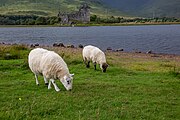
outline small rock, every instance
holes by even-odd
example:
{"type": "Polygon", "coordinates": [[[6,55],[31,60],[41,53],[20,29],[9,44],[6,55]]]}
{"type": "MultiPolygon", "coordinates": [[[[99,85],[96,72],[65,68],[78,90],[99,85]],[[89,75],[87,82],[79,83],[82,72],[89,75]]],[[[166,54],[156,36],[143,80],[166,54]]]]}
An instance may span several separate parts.
{"type": "Polygon", "coordinates": [[[58,43],[59,47],[65,47],[63,43],[59,43],[59,45],[58,43]]]}
{"type": "Polygon", "coordinates": [[[39,44],[37,43],[35,44],[33,45],[35,46],[39,46],[39,44]]]}
{"type": "Polygon", "coordinates": [[[111,51],[113,49],[110,47],[108,47],[107,50],[111,51]]]}
{"type": "Polygon", "coordinates": [[[53,47],[58,47],[58,45],[59,44],[55,43],[54,42],[53,47]]]}
{"type": "Polygon", "coordinates": [[[149,54],[152,54],[152,51],[150,50],[145,53],[149,54]]]}
{"type": "Polygon", "coordinates": [[[67,45],[67,48],[75,48],[74,45],[67,45]]]}
{"type": "Polygon", "coordinates": [[[54,47],[65,47],[63,43],[59,43],[58,45],[58,43],[54,43],[53,46],[54,47]]]}
{"type": "Polygon", "coordinates": [[[33,48],[36,46],[32,44],[31,43],[30,47],[33,48]]]}
{"type": "Polygon", "coordinates": [[[116,52],[123,51],[125,50],[122,48],[120,48],[116,50],[116,52]]]}
{"type": "Polygon", "coordinates": [[[78,47],[80,48],[83,48],[83,45],[81,44],[80,43],[78,47]]]}

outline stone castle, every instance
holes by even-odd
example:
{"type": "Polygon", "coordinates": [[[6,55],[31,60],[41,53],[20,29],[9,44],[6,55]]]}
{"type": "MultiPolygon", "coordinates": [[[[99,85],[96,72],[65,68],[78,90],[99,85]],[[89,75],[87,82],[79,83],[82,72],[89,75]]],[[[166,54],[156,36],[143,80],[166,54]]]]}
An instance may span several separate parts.
{"type": "Polygon", "coordinates": [[[58,15],[59,18],[61,18],[61,24],[74,24],[74,21],[79,21],[85,23],[91,22],[90,21],[90,7],[85,3],[86,4],[82,4],[79,9],[79,11],[72,13],[70,13],[66,14],[68,13],[63,13],[59,12],[58,15]]]}

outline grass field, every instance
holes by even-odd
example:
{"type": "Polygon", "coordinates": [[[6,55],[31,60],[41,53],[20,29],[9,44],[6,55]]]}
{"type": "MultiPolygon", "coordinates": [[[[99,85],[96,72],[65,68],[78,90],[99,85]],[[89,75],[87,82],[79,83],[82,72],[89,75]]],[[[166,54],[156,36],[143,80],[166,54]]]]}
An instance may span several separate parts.
{"type": "Polygon", "coordinates": [[[55,119],[62,120],[120,120],[118,119],[127,120],[139,120],[143,119],[154,120],[176,120],[180,119],[180,56],[150,54],[115,52],[106,52],[108,64],[111,66],[107,69],[107,73],[102,73],[99,67],[96,72],[91,64],[90,70],[86,68],[82,61],[81,49],[60,48],[55,48],[51,47],[46,49],[55,51],[62,56],[68,65],[71,73],[75,73],[73,87],[73,91],[66,91],[65,89],[59,81],[56,82],[62,91],[56,92],[54,88],[49,91],[45,85],[42,77],[39,78],[40,86],[36,86],[34,76],[28,67],[27,58],[30,48],[20,45],[12,46],[0,45],[0,120],[22,120],[26,119],[31,120],[35,119],[40,120],[40,119],[51,120],[55,119]]]}

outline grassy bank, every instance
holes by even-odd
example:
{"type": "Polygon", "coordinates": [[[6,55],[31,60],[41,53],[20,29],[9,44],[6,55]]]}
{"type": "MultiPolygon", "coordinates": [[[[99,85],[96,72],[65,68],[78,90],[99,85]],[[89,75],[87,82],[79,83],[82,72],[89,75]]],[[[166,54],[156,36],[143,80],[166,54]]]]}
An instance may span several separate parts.
{"type": "Polygon", "coordinates": [[[164,119],[169,120],[180,119],[180,107],[180,56],[168,55],[146,54],[115,52],[106,52],[108,62],[110,66],[107,70],[107,73],[102,73],[100,69],[94,70],[92,64],[90,69],[86,69],[82,61],[81,49],[61,48],[46,48],[55,51],[61,55],[68,65],[71,73],[75,73],[73,87],[73,91],[66,91],[65,89],[59,81],[56,82],[61,89],[59,93],[54,90],[55,89],[48,90],[45,85],[42,77],[39,78],[40,86],[36,86],[34,76],[28,67],[27,58],[30,48],[21,45],[11,46],[0,45],[0,101],[0,119],[4,120],[9,119],[15,120],[16,119],[51,119],[71,120],[82,119],[86,120],[88,119],[92,120],[97,119],[106,120],[121,119],[128,120],[136,119],[138,120],[143,119],[162,120],[164,119]]]}
{"type": "MultiPolygon", "coordinates": [[[[152,23],[154,22],[150,23],[135,23],[131,22],[133,23],[103,23],[95,24],[97,23],[82,24],[75,24],[74,27],[81,27],[96,26],[133,26],[148,25],[176,25],[180,24],[180,22],[156,22],[152,23]]],[[[53,25],[0,25],[0,27],[72,27],[69,25],[64,25],[57,24],[53,25]]]]}
{"type": "Polygon", "coordinates": [[[132,22],[129,22],[125,23],[101,23],[97,24],[97,23],[83,24],[78,24],[74,26],[133,26],[148,25],[171,25],[180,24],[180,22],[152,22],[138,23],[132,22]]]}

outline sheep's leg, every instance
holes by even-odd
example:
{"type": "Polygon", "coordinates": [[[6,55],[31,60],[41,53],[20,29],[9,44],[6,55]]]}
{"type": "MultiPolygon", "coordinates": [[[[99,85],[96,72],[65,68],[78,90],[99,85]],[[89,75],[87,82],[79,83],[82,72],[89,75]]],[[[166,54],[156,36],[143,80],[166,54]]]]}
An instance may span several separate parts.
{"type": "Polygon", "coordinates": [[[56,91],[59,92],[60,90],[56,84],[55,81],[56,80],[50,79],[50,83],[51,81],[52,83],[53,84],[56,91]]]}
{"type": "Polygon", "coordinates": [[[39,86],[38,76],[35,74],[36,84],[37,85],[39,86]]]}
{"type": "Polygon", "coordinates": [[[51,80],[50,80],[48,85],[48,89],[51,89],[51,80]]]}
{"type": "Polygon", "coordinates": [[[90,61],[88,61],[86,57],[83,59],[86,66],[88,69],[90,66],[90,61]],[[87,62],[88,62],[88,63],[87,64],[87,62]]]}
{"type": "Polygon", "coordinates": [[[48,81],[45,76],[44,79],[45,85],[48,85],[48,81]]]}
{"type": "Polygon", "coordinates": [[[90,68],[90,62],[89,60],[86,66],[88,68],[90,68]]]}
{"type": "Polygon", "coordinates": [[[96,71],[96,62],[92,63],[94,64],[94,67],[96,71]]]}
{"type": "Polygon", "coordinates": [[[86,66],[86,58],[83,58],[83,61],[86,66]]]}

